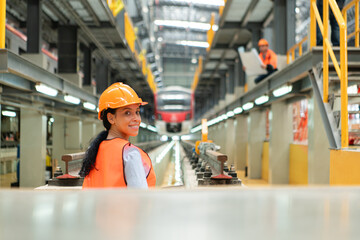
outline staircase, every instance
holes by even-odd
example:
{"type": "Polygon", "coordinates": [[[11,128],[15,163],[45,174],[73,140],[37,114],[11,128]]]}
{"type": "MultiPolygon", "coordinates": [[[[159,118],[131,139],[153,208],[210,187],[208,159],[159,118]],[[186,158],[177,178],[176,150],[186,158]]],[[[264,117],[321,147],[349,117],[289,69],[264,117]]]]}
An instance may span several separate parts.
{"type": "MultiPolygon", "coordinates": [[[[329,103],[323,102],[323,78],[322,74],[323,70],[323,64],[320,63],[309,72],[310,81],[313,87],[315,97],[319,107],[330,146],[333,149],[341,149],[341,111],[341,105],[340,98],[341,100],[340,87],[340,80],[336,72],[333,64],[329,62],[329,103]]],[[[348,87],[360,84],[360,62],[348,62],[348,87]]],[[[350,105],[355,104],[360,104],[360,93],[348,93],[348,110],[350,105]]],[[[360,129],[352,129],[350,124],[348,134],[350,140],[355,136],[360,137],[360,129]]],[[[353,116],[356,114],[360,114],[360,109],[358,108],[355,110],[349,110],[347,119],[349,122],[349,116],[353,116]]],[[[348,147],[360,147],[357,143],[353,144],[351,141],[348,147]]]]}

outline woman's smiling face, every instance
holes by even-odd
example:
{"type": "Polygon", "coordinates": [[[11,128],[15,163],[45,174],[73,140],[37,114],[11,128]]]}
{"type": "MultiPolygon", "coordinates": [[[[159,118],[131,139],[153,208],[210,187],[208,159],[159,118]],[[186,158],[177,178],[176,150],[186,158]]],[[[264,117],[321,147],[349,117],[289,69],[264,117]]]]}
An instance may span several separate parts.
{"type": "Polygon", "coordinates": [[[120,137],[126,140],[128,140],[130,136],[137,136],[138,134],[139,128],[141,121],[140,112],[140,108],[139,104],[134,104],[127,106],[116,109],[116,110],[115,114],[108,113],[107,118],[111,125],[111,127],[109,131],[114,137],[120,137]]]}

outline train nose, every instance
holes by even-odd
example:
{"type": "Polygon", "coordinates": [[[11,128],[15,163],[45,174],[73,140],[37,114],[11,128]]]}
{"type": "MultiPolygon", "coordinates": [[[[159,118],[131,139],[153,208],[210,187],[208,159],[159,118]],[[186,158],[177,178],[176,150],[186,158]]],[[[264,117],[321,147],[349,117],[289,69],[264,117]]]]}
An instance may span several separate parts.
{"type": "Polygon", "coordinates": [[[182,128],[181,125],[182,127],[181,123],[168,123],[167,122],[166,127],[167,132],[172,133],[176,133],[181,132],[182,128]]]}

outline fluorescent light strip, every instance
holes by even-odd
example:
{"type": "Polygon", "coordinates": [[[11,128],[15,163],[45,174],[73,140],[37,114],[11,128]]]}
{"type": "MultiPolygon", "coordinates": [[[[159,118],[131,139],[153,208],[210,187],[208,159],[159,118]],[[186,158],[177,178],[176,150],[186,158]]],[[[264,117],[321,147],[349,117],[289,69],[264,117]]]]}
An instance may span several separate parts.
{"type": "Polygon", "coordinates": [[[96,110],[96,105],[93,104],[89,102],[84,102],[83,105],[84,108],[91,110],[96,110]]]}
{"type": "Polygon", "coordinates": [[[236,114],[232,111],[230,111],[226,113],[227,117],[229,117],[229,118],[234,116],[236,114]]]}
{"type": "Polygon", "coordinates": [[[78,105],[80,103],[80,99],[76,97],[69,95],[65,95],[64,98],[65,101],[73,104],[78,105]]]}
{"type": "Polygon", "coordinates": [[[184,3],[193,4],[206,5],[217,6],[221,7],[219,6],[224,6],[225,4],[224,0],[172,0],[172,2],[184,3]]]}
{"type": "Polygon", "coordinates": [[[283,86],[273,91],[273,95],[276,97],[279,97],[291,92],[292,90],[292,85],[286,85],[284,86],[283,86]]]}
{"type": "Polygon", "coordinates": [[[164,141],[163,142],[168,140],[168,136],[166,135],[162,135],[160,139],[160,141],[164,141]]]}
{"type": "Polygon", "coordinates": [[[233,110],[233,111],[235,114],[239,114],[243,112],[243,109],[240,107],[238,107],[233,110]]]}
{"type": "Polygon", "coordinates": [[[255,100],[255,104],[258,105],[259,105],[263,104],[269,101],[269,96],[265,95],[264,95],[260,97],[255,100]]]}
{"type": "Polygon", "coordinates": [[[172,142],[169,143],[166,147],[158,156],[157,158],[156,156],[156,162],[157,164],[161,162],[162,160],[171,149],[174,146],[175,142],[173,139],[172,142]]]}
{"type": "Polygon", "coordinates": [[[147,124],[146,124],[142,122],[140,123],[140,127],[145,128],[147,128],[147,124]]]}
{"type": "Polygon", "coordinates": [[[200,131],[202,129],[202,125],[199,125],[190,130],[191,133],[194,133],[200,131]]]}
{"type": "Polygon", "coordinates": [[[149,125],[148,124],[147,129],[154,132],[157,132],[157,128],[153,126],[149,125]]]}
{"type": "Polygon", "coordinates": [[[207,48],[209,47],[209,43],[208,42],[192,41],[187,41],[183,40],[181,41],[176,41],[176,44],[187,46],[196,47],[207,48]]]}
{"type": "Polygon", "coordinates": [[[47,95],[50,96],[54,97],[57,96],[58,92],[59,91],[46,85],[41,83],[35,85],[35,89],[39,92],[47,95]]]}
{"type": "Polygon", "coordinates": [[[16,112],[4,110],[3,112],[2,110],[2,114],[3,116],[12,117],[16,117],[16,112]]]}
{"type": "Polygon", "coordinates": [[[247,103],[242,106],[242,109],[246,111],[252,109],[254,107],[254,103],[250,102],[247,103]]]}
{"type": "MultiPolygon", "coordinates": [[[[193,22],[186,21],[172,20],[155,20],[154,23],[155,25],[160,26],[174,27],[181,28],[188,28],[196,30],[200,30],[207,31],[209,30],[211,26],[209,23],[193,22]]],[[[215,26],[214,24],[213,26],[215,26]]]]}

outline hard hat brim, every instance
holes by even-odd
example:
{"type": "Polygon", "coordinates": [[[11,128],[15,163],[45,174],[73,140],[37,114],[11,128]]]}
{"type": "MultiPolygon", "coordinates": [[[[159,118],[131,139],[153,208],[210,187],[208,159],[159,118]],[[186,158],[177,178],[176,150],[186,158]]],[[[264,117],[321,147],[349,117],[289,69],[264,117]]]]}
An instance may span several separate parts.
{"type": "MultiPolygon", "coordinates": [[[[147,102],[132,102],[134,103],[130,103],[120,106],[122,107],[118,107],[116,108],[121,108],[131,105],[135,104],[139,104],[141,106],[147,105],[149,103],[147,102]]],[[[109,108],[112,108],[110,107],[103,109],[102,111],[98,113],[98,119],[101,120],[102,120],[101,115],[102,112],[109,108]]]]}

